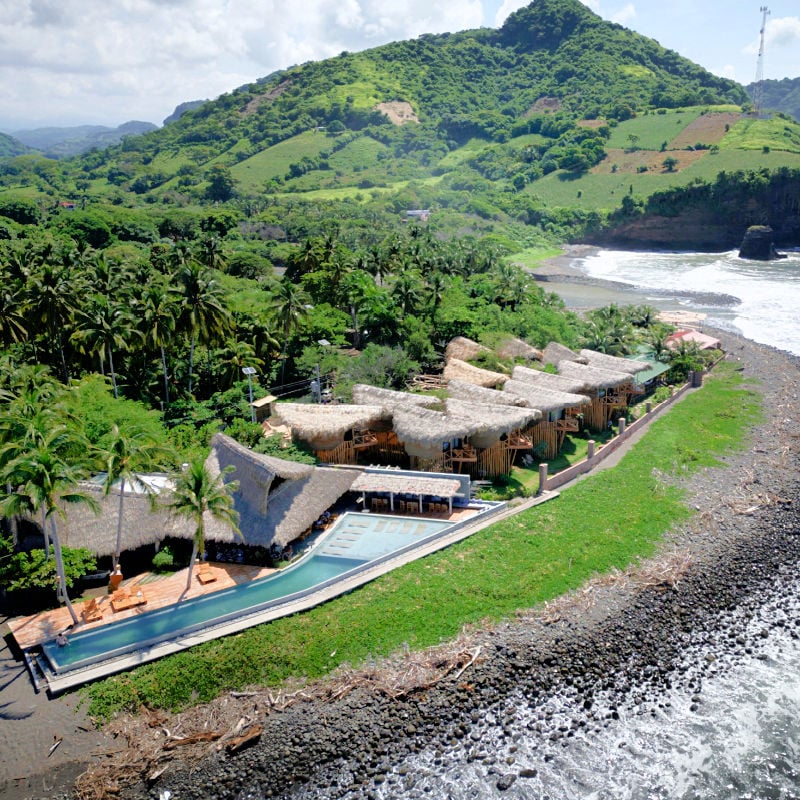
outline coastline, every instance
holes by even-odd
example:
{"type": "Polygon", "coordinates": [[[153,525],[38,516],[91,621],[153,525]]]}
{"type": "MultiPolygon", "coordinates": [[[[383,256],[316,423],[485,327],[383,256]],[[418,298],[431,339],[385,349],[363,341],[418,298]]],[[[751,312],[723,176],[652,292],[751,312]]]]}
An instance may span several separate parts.
{"type": "MultiPolygon", "coordinates": [[[[739,608],[744,619],[758,607],[782,566],[800,563],[799,481],[797,475],[800,426],[792,399],[798,397],[798,358],[719,330],[731,360],[739,360],[745,376],[760,380],[766,419],[754,429],[750,448],[727,459],[727,468],[708,469],[695,476],[687,490],[699,514],[691,524],[666,538],[663,553],[690,552],[692,566],[661,585],[648,585],[647,571],[598,581],[589,592],[561,598],[539,612],[526,612],[502,625],[466,633],[457,643],[442,648],[452,661],[422,689],[407,689],[392,698],[373,670],[360,673],[356,688],[339,699],[300,700],[278,711],[261,690],[238,698],[230,694],[199,710],[162,718],[168,730],[190,732],[200,716],[208,721],[256,719],[266,728],[259,744],[230,759],[210,744],[165,764],[167,769],[154,783],[133,782],[116,797],[149,798],[169,789],[174,797],[238,797],[241,789],[251,785],[281,797],[303,790],[311,796],[325,786],[326,796],[368,796],[381,782],[399,780],[391,766],[410,754],[432,747],[447,752],[465,739],[471,722],[502,706],[515,691],[540,700],[561,691],[566,682],[599,707],[597,687],[607,684],[611,675],[622,675],[627,687],[646,685],[655,697],[666,682],[674,682],[687,634],[711,637],[724,610],[739,608]],[[740,513],[755,504],[756,512],[740,513]]],[[[27,773],[24,780],[8,782],[0,791],[0,799],[69,797],[72,780],[90,763],[83,781],[99,786],[109,767],[134,760],[142,742],[153,739],[152,717],[138,716],[118,720],[95,732],[77,707],[75,694],[51,701],[35,695],[20,661],[6,671],[0,696],[7,724],[0,728],[0,745],[16,776],[27,773]],[[46,757],[54,734],[65,738],[50,758],[46,757]],[[98,750],[118,754],[99,759],[98,750]]],[[[335,696],[342,684],[340,675],[320,687],[319,698],[335,696]]],[[[378,672],[405,671],[413,656],[380,666],[378,672]]],[[[757,644],[730,636],[727,647],[734,653],[757,644]]],[[[136,770],[128,768],[126,775],[135,781],[136,770]]],[[[563,738],[564,733],[554,729],[547,734],[563,738]]]]}
{"type": "MultiPolygon", "coordinates": [[[[686,489],[699,515],[664,539],[661,554],[626,575],[599,579],[587,590],[558,600],[542,610],[523,613],[501,625],[466,633],[450,652],[458,654],[445,675],[393,696],[371,671],[356,673],[352,690],[335,700],[342,681],[329,683],[327,695],[262,714],[259,692],[240,701],[230,697],[220,700],[230,718],[256,710],[265,732],[260,742],[233,760],[209,750],[200,764],[175,765],[152,785],[132,787],[122,797],[149,798],[154,788],[180,796],[199,791],[208,798],[233,798],[242,790],[269,796],[370,797],[385,781],[403,796],[425,796],[413,775],[394,773],[394,766],[415,753],[432,750],[447,755],[469,740],[471,725],[491,714],[497,718],[510,699],[520,693],[537,709],[567,686],[588,704],[597,725],[610,710],[600,706],[600,692],[614,685],[615,703],[636,687],[650,697],[681,680],[680,665],[687,637],[709,641],[716,649],[716,658],[688,681],[716,668],[728,656],[758,647],[741,626],[758,611],[781,571],[800,562],[799,512],[800,481],[786,461],[798,461],[798,418],[787,419],[785,398],[798,395],[797,358],[720,331],[731,359],[739,361],[745,375],[761,381],[766,419],[754,429],[750,448],[727,458],[727,467],[703,470],[686,489]],[[653,579],[655,563],[673,572],[667,579],[653,579]],[[731,609],[737,609],[736,621],[720,623],[731,609]],[[718,642],[719,624],[729,625],[728,635],[718,642]]],[[[539,719],[547,742],[567,741],[567,732],[551,727],[543,711],[539,719]]],[[[396,664],[379,665],[378,670],[403,670],[403,658],[396,664]]],[[[493,758],[476,744],[475,759],[493,758]]],[[[498,764],[497,772],[520,777],[498,764]]]]}

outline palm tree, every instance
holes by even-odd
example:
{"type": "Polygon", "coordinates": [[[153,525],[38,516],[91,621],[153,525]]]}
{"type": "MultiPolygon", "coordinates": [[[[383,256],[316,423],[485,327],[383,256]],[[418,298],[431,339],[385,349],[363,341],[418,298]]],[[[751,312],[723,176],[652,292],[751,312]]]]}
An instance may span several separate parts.
{"type": "Polygon", "coordinates": [[[282,353],[281,382],[283,382],[285,370],[286,352],[289,338],[302,319],[308,315],[310,308],[310,297],[306,291],[284,278],[278,285],[271,298],[270,309],[283,338],[281,353],[282,353]]]}
{"type": "Polygon", "coordinates": [[[119,501],[116,540],[113,562],[114,570],[118,568],[121,550],[124,503],[126,485],[137,481],[137,470],[163,469],[168,453],[167,449],[161,445],[144,429],[135,426],[123,431],[116,423],[112,428],[108,442],[99,452],[105,471],[105,477],[102,484],[104,495],[109,495],[113,487],[119,482],[119,501]]]}
{"type": "Polygon", "coordinates": [[[97,355],[102,373],[105,376],[105,360],[107,355],[114,397],[118,397],[118,388],[113,356],[114,350],[127,350],[134,335],[139,333],[134,327],[133,319],[126,307],[111,301],[106,296],[92,301],[86,309],[77,312],[75,319],[76,329],[71,338],[81,352],[97,355]]]}
{"type": "Polygon", "coordinates": [[[92,497],[76,488],[78,483],[87,474],[85,465],[71,463],[61,454],[80,444],[73,432],[69,431],[65,425],[56,425],[46,435],[44,439],[5,463],[2,473],[2,483],[11,486],[12,490],[0,504],[0,512],[5,518],[41,511],[46,534],[46,524],[50,522],[50,538],[53,544],[58,582],[58,594],[64,601],[68,608],[74,624],[79,622],[68,595],[62,550],[58,533],[57,518],[66,519],[65,505],[80,503],[86,503],[96,511],[97,503],[92,497]]]}
{"type": "Polygon", "coordinates": [[[3,269],[0,273],[0,343],[5,346],[23,341],[27,336],[27,332],[22,307],[22,299],[21,282],[13,278],[9,270],[3,269]]]}
{"type": "Polygon", "coordinates": [[[173,514],[184,517],[194,523],[193,547],[187,576],[186,591],[190,590],[194,564],[199,552],[203,553],[205,540],[205,513],[231,528],[237,536],[241,536],[238,526],[238,512],[234,509],[232,494],[239,487],[236,482],[225,483],[224,478],[225,473],[213,476],[201,458],[191,462],[186,469],[175,476],[175,484],[171,499],[167,506],[173,514]]]}
{"type": "Polygon", "coordinates": [[[211,270],[195,261],[190,261],[178,269],[174,277],[177,284],[176,293],[181,311],[180,320],[182,326],[190,335],[189,377],[188,392],[192,392],[194,353],[197,340],[209,344],[218,339],[229,329],[231,321],[229,312],[225,304],[224,291],[211,270]]]}
{"type": "Polygon", "coordinates": [[[177,307],[174,301],[173,293],[159,283],[152,282],[146,286],[142,299],[142,310],[141,331],[147,344],[159,348],[164,385],[165,407],[169,407],[169,377],[167,368],[166,349],[172,340],[175,330],[177,307]]]}

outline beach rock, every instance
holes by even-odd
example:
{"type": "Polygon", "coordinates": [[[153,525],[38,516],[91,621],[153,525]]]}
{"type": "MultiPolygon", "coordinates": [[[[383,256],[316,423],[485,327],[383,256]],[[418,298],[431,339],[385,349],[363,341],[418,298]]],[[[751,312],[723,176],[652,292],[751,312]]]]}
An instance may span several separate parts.
{"type": "Polygon", "coordinates": [[[739,254],[740,258],[765,261],[785,258],[785,255],[779,253],[775,250],[773,238],[773,228],[763,225],[756,225],[748,228],[740,247],[739,254]]]}

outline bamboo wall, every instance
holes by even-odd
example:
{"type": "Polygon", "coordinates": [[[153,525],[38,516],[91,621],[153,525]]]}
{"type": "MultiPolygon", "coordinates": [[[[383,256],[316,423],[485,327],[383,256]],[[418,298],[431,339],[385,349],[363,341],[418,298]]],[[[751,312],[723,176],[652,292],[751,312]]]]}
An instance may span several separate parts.
{"type": "Polygon", "coordinates": [[[348,440],[333,449],[315,451],[315,456],[323,463],[329,464],[333,463],[344,464],[356,464],[356,451],[352,440],[348,440]]]}
{"type": "Polygon", "coordinates": [[[511,470],[517,451],[509,448],[505,442],[499,441],[490,447],[479,451],[477,464],[471,465],[479,477],[494,478],[509,474],[511,470]]]}
{"type": "Polygon", "coordinates": [[[534,452],[542,458],[547,460],[557,457],[560,448],[559,433],[557,429],[557,423],[544,420],[540,420],[525,430],[524,433],[532,438],[534,452]]]}

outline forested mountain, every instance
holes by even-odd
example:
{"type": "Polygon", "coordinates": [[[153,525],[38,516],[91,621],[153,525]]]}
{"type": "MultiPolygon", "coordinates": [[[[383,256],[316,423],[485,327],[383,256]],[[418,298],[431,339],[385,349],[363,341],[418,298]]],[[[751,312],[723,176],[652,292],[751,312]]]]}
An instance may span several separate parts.
{"type": "MultiPolygon", "coordinates": [[[[763,107],[767,110],[780,111],[793,116],[795,120],[800,121],[800,77],[791,79],[787,78],[779,80],[763,80],[763,107]]],[[[747,88],[748,93],[752,99],[755,84],[750,84],[747,88]]]]}
{"type": "Polygon", "coordinates": [[[12,157],[29,152],[29,148],[16,138],[4,133],[0,133],[0,159],[12,157]]]}
{"type": "Polygon", "coordinates": [[[78,155],[94,148],[104,148],[119,142],[126,136],[133,136],[156,130],[157,126],[149,122],[129,121],[115,128],[93,125],[87,125],[67,127],[48,127],[17,131],[14,134],[15,138],[32,149],[38,150],[52,158],[63,158],[78,155]]]}

